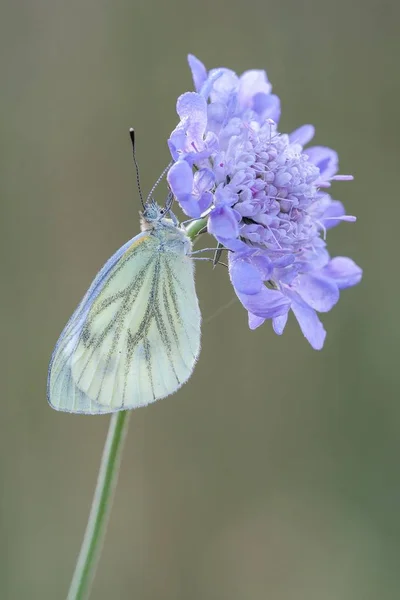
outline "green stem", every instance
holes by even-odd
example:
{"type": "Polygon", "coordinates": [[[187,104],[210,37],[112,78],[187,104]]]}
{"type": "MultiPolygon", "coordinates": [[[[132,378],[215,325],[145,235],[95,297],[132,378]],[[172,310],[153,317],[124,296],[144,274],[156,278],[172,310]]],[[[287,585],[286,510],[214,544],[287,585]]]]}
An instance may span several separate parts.
{"type": "MultiPolygon", "coordinates": [[[[111,507],[113,493],[117,480],[124,438],[128,423],[130,411],[120,411],[112,415],[102,457],[94,496],[87,526],[68,595],[67,600],[83,600],[88,597],[95,572],[111,507]]],[[[190,223],[186,229],[187,235],[193,240],[207,224],[207,219],[198,219],[190,223]]]]}
{"type": "Polygon", "coordinates": [[[112,503],[112,498],[117,479],[122,451],[123,442],[127,428],[130,411],[120,411],[112,415],[101,461],[96,487],[89,518],[80,552],[71,584],[68,595],[67,600],[82,600],[88,596],[96,568],[101,548],[105,530],[112,503]]]}
{"type": "Polygon", "coordinates": [[[187,236],[193,241],[202,229],[207,226],[207,219],[204,218],[195,220],[188,224],[189,225],[185,228],[187,236]]]}

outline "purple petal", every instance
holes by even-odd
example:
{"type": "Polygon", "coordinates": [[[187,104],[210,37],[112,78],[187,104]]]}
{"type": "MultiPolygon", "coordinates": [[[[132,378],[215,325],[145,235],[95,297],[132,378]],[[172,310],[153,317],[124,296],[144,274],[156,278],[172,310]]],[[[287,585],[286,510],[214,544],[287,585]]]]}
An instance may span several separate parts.
{"type": "Polygon", "coordinates": [[[326,265],[322,271],[323,275],[327,277],[332,278],[340,289],[344,289],[355,285],[359,283],[362,277],[362,270],[354,261],[347,257],[339,257],[334,258],[326,265]]]}
{"type": "Polygon", "coordinates": [[[257,294],[244,294],[235,289],[235,291],[239,299],[245,308],[256,316],[261,317],[266,319],[273,318],[286,313],[290,307],[290,302],[280,291],[267,289],[264,285],[257,294]]]}
{"type": "Polygon", "coordinates": [[[243,256],[247,254],[251,254],[253,250],[247,245],[239,239],[233,238],[224,238],[218,235],[216,235],[217,240],[226,248],[234,252],[240,252],[243,256]]]}
{"type": "Polygon", "coordinates": [[[328,312],[336,304],[339,299],[339,289],[335,282],[330,279],[310,274],[304,274],[299,277],[299,282],[295,289],[307,305],[320,312],[328,312]]]}
{"type": "Polygon", "coordinates": [[[167,180],[172,191],[178,200],[180,202],[189,200],[192,194],[193,182],[193,175],[192,170],[185,160],[179,160],[170,167],[167,176],[167,180]]]}
{"type": "Polygon", "coordinates": [[[200,197],[198,197],[198,204],[199,210],[200,212],[198,216],[201,216],[211,205],[213,201],[213,195],[211,192],[207,191],[203,193],[202,193],[200,197]]]}
{"type": "Polygon", "coordinates": [[[202,217],[203,213],[207,210],[207,201],[206,203],[207,198],[202,197],[199,199],[193,196],[187,200],[181,201],[178,203],[186,215],[196,219],[202,217]]]}
{"type": "Polygon", "coordinates": [[[345,214],[345,210],[343,205],[340,201],[332,200],[328,205],[321,219],[325,228],[328,229],[332,228],[338,225],[342,221],[339,219],[335,219],[335,217],[341,217],[345,214]]]}
{"type": "Polygon", "coordinates": [[[271,97],[267,94],[265,94],[260,92],[254,95],[252,101],[252,108],[259,116],[263,115],[264,111],[268,109],[270,105],[269,98],[271,97]]]}
{"type": "Polygon", "coordinates": [[[209,94],[212,102],[220,102],[227,105],[234,94],[236,97],[236,92],[238,85],[238,78],[235,72],[229,69],[223,68],[218,68],[210,71],[208,79],[201,92],[206,98],[209,94]]]}
{"type": "Polygon", "coordinates": [[[253,242],[259,243],[262,239],[262,235],[264,234],[264,227],[260,225],[252,224],[254,225],[240,225],[240,233],[241,237],[244,237],[253,242]]]}
{"type": "Polygon", "coordinates": [[[293,301],[291,306],[302,332],[312,347],[316,350],[322,349],[326,335],[326,332],[315,311],[311,308],[293,301]]]}
{"type": "Polygon", "coordinates": [[[273,317],[272,323],[274,331],[277,335],[282,335],[288,319],[288,313],[285,314],[274,318],[273,317]]]}
{"type": "Polygon", "coordinates": [[[176,161],[180,158],[180,153],[185,149],[186,141],[186,128],[180,122],[171,134],[170,138],[168,140],[168,146],[170,150],[172,158],[176,161]]]}
{"type": "Polygon", "coordinates": [[[290,255],[283,256],[274,260],[274,267],[277,268],[284,268],[294,263],[295,261],[295,256],[292,254],[288,254],[290,255]]]}
{"type": "Polygon", "coordinates": [[[262,70],[249,70],[242,74],[239,81],[238,100],[240,108],[254,108],[253,103],[253,99],[255,95],[261,93],[264,95],[270,94],[272,87],[268,80],[266,72],[262,70]]]}
{"type": "Polygon", "coordinates": [[[190,198],[184,200],[180,200],[179,203],[185,214],[189,216],[194,218],[198,218],[202,216],[212,204],[213,198],[212,194],[210,192],[205,192],[200,196],[196,196],[192,195],[190,198]]]}
{"type": "Polygon", "coordinates": [[[242,217],[250,217],[256,215],[260,213],[260,204],[251,197],[251,191],[248,189],[241,193],[241,197],[242,199],[245,193],[250,196],[250,200],[243,200],[239,201],[235,207],[242,217]]]}
{"type": "Polygon", "coordinates": [[[188,92],[178,97],[176,110],[182,120],[187,120],[187,130],[188,144],[199,143],[203,142],[203,137],[207,124],[207,103],[203,96],[194,92],[188,92]]]}
{"type": "Polygon", "coordinates": [[[253,314],[250,312],[248,312],[248,321],[249,327],[252,331],[262,325],[265,321],[265,319],[257,316],[253,314]]]}
{"type": "Polygon", "coordinates": [[[213,104],[208,104],[208,127],[211,131],[218,132],[225,121],[227,112],[227,108],[226,105],[218,102],[211,103],[213,104]]]}
{"type": "Polygon", "coordinates": [[[272,273],[273,269],[273,265],[271,261],[267,256],[256,254],[251,257],[251,263],[257,267],[260,272],[262,276],[263,282],[269,279],[272,273]]]}
{"type": "Polygon", "coordinates": [[[174,163],[167,173],[167,180],[174,195],[178,200],[179,202],[188,200],[192,194],[193,186],[193,172],[185,160],[178,160],[178,162],[174,163]]]}
{"type": "Polygon", "coordinates": [[[303,252],[301,261],[297,261],[297,264],[301,266],[301,271],[304,272],[316,271],[321,269],[330,261],[330,256],[328,252],[324,246],[317,246],[318,238],[314,238],[315,247],[303,252]]]}
{"type": "Polygon", "coordinates": [[[195,89],[198,93],[207,79],[207,71],[203,63],[193,55],[189,53],[188,57],[188,61],[192,74],[195,89]]]}
{"type": "Polygon", "coordinates": [[[203,130],[205,130],[207,121],[207,104],[204,98],[196,92],[186,92],[178,97],[176,107],[177,112],[180,118],[183,119],[188,118],[196,122],[202,122],[203,126],[203,130]]]}
{"type": "MultiPolygon", "coordinates": [[[[217,135],[213,132],[211,131],[207,131],[206,135],[205,136],[205,142],[207,149],[209,153],[217,151],[219,146],[219,139],[217,135]]],[[[208,125],[208,129],[209,129],[209,123],[208,125]]]]}
{"type": "Polygon", "coordinates": [[[177,160],[181,157],[182,153],[188,158],[193,154],[198,156],[201,151],[207,155],[210,153],[205,149],[204,134],[207,123],[207,105],[204,98],[194,92],[189,92],[179,97],[177,103],[177,111],[181,120],[170,136],[168,143],[173,159],[177,160]]]}
{"type": "Polygon", "coordinates": [[[309,161],[319,168],[320,172],[320,176],[319,180],[324,181],[330,180],[338,171],[338,156],[336,152],[330,148],[319,146],[314,146],[305,150],[305,154],[309,156],[309,161]]]}
{"type": "Polygon", "coordinates": [[[194,179],[193,186],[194,192],[200,194],[206,191],[210,190],[214,183],[215,179],[214,173],[209,169],[201,169],[196,171],[194,175],[194,179]]]}
{"type": "Polygon", "coordinates": [[[191,197],[190,199],[178,202],[179,204],[185,214],[190,217],[195,218],[200,218],[205,210],[202,210],[201,205],[198,199],[191,197]]]}
{"type": "Polygon", "coordinates": [[[208,232],[218,238],[228,239],[237,237],[239,233],[239,229],[236,217],[231,208],[225,205],[221,205],[214,209],[210,214],[208,222],[208,232]]]}
{"type": "Polygon", "coordinates": [[[260,96],[255,104],[254,110],[261,115],[263,120],[271,119],[277,124],[279,121],[281,112],[280,101],[279,97],[273,94],[270,94],[262,99],[262,107],[260,104],[261,99],[260,96]],[[259,110],[256,109],[259,108],[259,110]]]}
{"type": "Polygon", "coordinates": [[[258,269],[250,264],[245,260],[240,258],[238,259],[229,261],[229,272],[232,284],[237,292],[253,295],[259,292],[262,286],[262,281],[261,274],[258,269]]]}
{"type": "MultiPolygon", "coordinates": [[[[226,205],[230,206],[238,202],[238,196],[236,192],[229,187],[223,185],[225,184],[220,184],[217,188],[215,192],[215,202],[216,206],[226,205]]],[[[238,211],[234,211],[238,214],[238,211]]]]}
{"type": "Polygon", "coordinates": [[[170,167],[167,176],[167,180],[172,191],[186,215],[197,218],[212,205],[213,196],[209,191],[202,194],[193,195],[193,176],[192,169],[185,160],[179,160],[170,167]]]}
{"type": "MultiPolygon", "coordinates": [[[[315,134],[315,130],[314,126],[309,124],[305,124],[294,131],[289,135],[289,141],[292,143],[297,143],[303,146],[309,143],[315,134]]],[[[305,153],[308,153],[307,149],[305,153]]]]}

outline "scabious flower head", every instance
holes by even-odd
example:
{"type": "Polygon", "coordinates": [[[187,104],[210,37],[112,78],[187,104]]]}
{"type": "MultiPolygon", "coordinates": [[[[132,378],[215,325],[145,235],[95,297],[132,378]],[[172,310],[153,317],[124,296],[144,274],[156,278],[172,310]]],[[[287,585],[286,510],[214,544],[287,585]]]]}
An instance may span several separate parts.
{"type": "Polygon", "coordinates": [[[169,145],[174,162],[167,177],[171,190],[185,213],[194,218],[207,216],[208,230],[229,252],[229,274],[236,294],[248,312],[250,328],[255,329],[267,319],[272,319],[274,331],[281,335],[286,324],[289,310],[293,311],[304,335],[315,350],[322,348],[326,333],[316,313],[329,311],[338,301],[340,289],[355,285],[361,280],[362,270],[348,257],[331,258],[326,248],[326,231],[342,221],[354,221],[355,217],[346,215],[342,203],[332,199],[327,191],[333,180],[347,180],[353,177],[337,175],[338,159],[336,152],[326,147],[315,146],[304,149],[314,135],[313,125],[304,125],[289,135],[279,133],[280,101],[271,91],[272,87],[264,71],[250,70],[238,76],[231,70],[223,68],[207,71],[198,59],[190,55],[189,60],[196,91],[183,94],[177,101],[177,111],[181,121],[170,136],[169,145]]]}

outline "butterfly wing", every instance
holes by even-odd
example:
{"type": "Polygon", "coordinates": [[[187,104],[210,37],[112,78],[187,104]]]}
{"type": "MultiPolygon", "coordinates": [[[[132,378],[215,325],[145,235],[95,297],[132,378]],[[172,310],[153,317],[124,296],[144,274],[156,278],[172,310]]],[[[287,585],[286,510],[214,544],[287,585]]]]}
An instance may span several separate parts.
{"type": "Polygon", "coordinates": [[[139,328],[130,327],[128,331],[129,362],[126,366],[126,392],[124,396],[127,407],[131,408],[149,403],[173,393],[189,379],[200,351],[200,331],[201,317],[194,283],[193,260],[183,254],[165,253],[160,255],[154,267],[153,288],[139,328]]]}
{"type": "Polygon", "coordinates": [[[176,247],[172,245],[173,251],[159,251],[159,241],[145,231],[123,246],[108,262],[99,273],[85,297],[62,333],[54,351],[49,371],[48,394],[50,404],[56,409],[71,412],[92,414],[112,412],[144,405],[175,392],[190,376],[200,349],[200,313],[194,286],[193,261],[185,254],[182,243],[176,247]]]}

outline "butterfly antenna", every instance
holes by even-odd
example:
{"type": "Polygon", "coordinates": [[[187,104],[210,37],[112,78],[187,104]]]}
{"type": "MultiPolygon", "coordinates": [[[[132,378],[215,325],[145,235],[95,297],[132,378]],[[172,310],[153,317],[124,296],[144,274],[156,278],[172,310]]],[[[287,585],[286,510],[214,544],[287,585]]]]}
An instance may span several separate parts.
{"type": "Polygon", "coordinates": [[[138,191],[139,193],[140,199],[143,209],[145,209],[145,204],[144,204],[140,181],[139,170],[136,158],[135,151],[135,132],[133,128],[130,128],[129,133],[131,141],[132,147],[133,159],[136,171],[136,175],[138,191]]]}
{"type": "Polygon", "coordinates": [[[170,211],[170,210],[172,207],[174,200],[174,196],[172,192],[170,191],[168,194],[166,201],[165,208],[166,212],[170,211]]]}
{"type": "Polygon", "coordinates": [[[152,198],[153,194],[154,191],[159,184],[163,178],[165,174],[171,166],[172,165],[172,161],[170,161],[161,174],[151,189],[147,198],[147,202],[152,198]]]}

